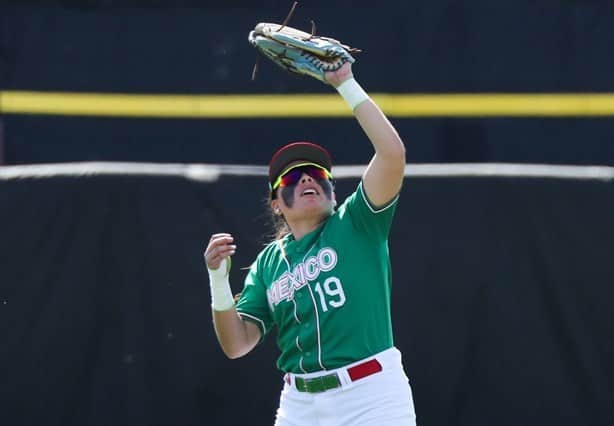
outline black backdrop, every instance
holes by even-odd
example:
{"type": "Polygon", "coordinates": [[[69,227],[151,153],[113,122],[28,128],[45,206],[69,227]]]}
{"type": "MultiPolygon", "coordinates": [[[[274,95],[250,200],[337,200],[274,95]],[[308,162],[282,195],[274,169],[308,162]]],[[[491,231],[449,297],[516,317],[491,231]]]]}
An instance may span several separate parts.
{"type": "MultiPolygon", "coordinates": [[[[246,266],[265,241],[261,178],[227,177],[213,183],[189,179],[182,174],[98,174],[7,177],[12,171],[0,172],[0,422],[4,425],[271,425],[281,379],[273,366],[277,351],[271,338],[245,359],[225,360],[212,334],[208,288],[200,254],[211,231],[228,230],[237,236],[240,246],[232,273],[236,290],[243,276],[238,266],[246,266]]],[[[413,385],[420,425],[614,425],[613,316],[612,298],[614,237],[612,179],[464,178],[408,177],[391,237],[394,274],[393,310],[396,338],[413,385]]],[[[291,22],[305,29],[314,18],[320,33],[337,36],[365,50],[353,69],[367,91],[392,93],[613,92],[614,5],[609,1],[458,1],[401,2],[303,1],[291,22]]],[[[263,61],[258,80],[249,81],[255,54],[246,41],[247,32],[256,22],[283,19],[291,2],[234,2],[101,0],[40,2],[0,2],[0,90],[206,94],[245,93],[331,93],[315,81],[287,76],[263,61]]],[[[337,164],[362,164],[371,153],[357,124],[351,119],[234,120],[129,119],[12,115],[0,113],[0,157],[10,164],[63,162],[88,160],[265,164],[275,148],[290,140],[311,139],[328,145],[337,164]]],[[[604,118],[475,118],[392,119],[406,142],[411,163],[498,162],[614,165],[614,119],[604,118]]],[[[357,182],[341,179],[338,193],[345,196],[357,182]]]]}
{"type": "MultiPolygon", "coordinates": [[[[240,289],[243,271],[265,241],[266,220],[259,195],[264,193],[263,177],[223,177],[215,183],[192,179],[181,173],[153,174],[97,173],[95,167],[87,174],[47,176],[20,175],[0,177],[0,315],[1,355],[0,408],[3,426],[39,425],[271,425],[282,378],[273,365],[277,354],[272,336],[246,358],[228,361],[221,353],[212,330],[207,280],[201,253],[211,232],[232,231],[239,246],[231,275],[234,290],[240,289]]],[[[393,315],[397,346],[403,351],[405,366],[413,386],[420,426],[559,425],[611,425],[614,421],[614,343],[612,339],[614,250],[612,179],[408,176],[390,238],[393,268],[393,315]]],[[[340,179],[337,194],[344,197],[358,183],[353,179],[340,179]]]]}
{"type": "MultiPolygon", "coordinates": [[[[300,3],[291,22],[297,27],[310,29],[310,19],[317,23],[318,33],[332,35],[365,50],[353,67],[360,82],[370,92],[399,93],[508,93],[613,92],[614,3],[610,1],[556,0],[472,1],[439,0],[416,2],[385,0],[376,2],[308,0],[300,3]]],[[[250,80],[256,53],[247,42],[247,32],[259,21],[282,21],[292,1],[236,2],[102,0],[53,2],[55,7],[34,6],[38,2],[24,1],[0,4],[0,89],[81,92],[172,93],[185,94],[332,93],[332,89],[308,78],[294,78],[262,60],[258,80],[250,80]]],[[[4,115],[4,161],[9,164],[40,163],[89,160],[265,164],[274,148],[290,140],[311,139],[331,147],[337,163],[360,164],[370,155],[363,144],[351,150],[343,149],[352,141],[363,137],[352,119],[224,120],[166,120],[4,115]]],[[[411,144],[411,162],[501,162],[614,165],[614,120],[607,116],[588,118],[447,118],[395,119],[395,124],[411,144]]]]}

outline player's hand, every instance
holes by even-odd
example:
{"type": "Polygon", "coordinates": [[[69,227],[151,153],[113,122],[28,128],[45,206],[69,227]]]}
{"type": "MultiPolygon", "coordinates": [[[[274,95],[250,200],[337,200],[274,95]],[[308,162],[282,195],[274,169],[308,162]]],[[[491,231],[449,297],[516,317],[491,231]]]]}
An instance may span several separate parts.
{"type": "Polygon", "coordinates": [[[212,234],[207,247],[204,253],[204,258],[208,269],[215,270],[219,268],[222,260],[234,254],[236,250],[236,245],[232,244],[234,240],[231,234],[225,233],[212,234]]]}
{"type": "Polygon", "coordinates": [[[325,77],[326,81],[334,87],[337,87],[346,80],[353,77],[352,68],[352,63],[347,62],[340,67],[337,71],[331,72],[326,72],[325,77]]]}

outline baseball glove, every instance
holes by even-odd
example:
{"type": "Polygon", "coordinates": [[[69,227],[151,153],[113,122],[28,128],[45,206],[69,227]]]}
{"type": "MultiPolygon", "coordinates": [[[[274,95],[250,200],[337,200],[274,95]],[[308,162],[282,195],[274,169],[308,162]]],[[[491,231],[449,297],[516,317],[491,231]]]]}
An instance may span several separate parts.
{"type": "Polygon", "coordinates": [[[287,71],[301,75],[308,75],[326,83],[324,73],[338,70],[343,64],[356,62],[351,53],[359,53],[359,49],[352,48],[332,38],[315,35],[315,25],[313,25],[312,34],[288,26],[271,23],[259,23],[249,34],[248,41],[262,54],[287,71]]]}

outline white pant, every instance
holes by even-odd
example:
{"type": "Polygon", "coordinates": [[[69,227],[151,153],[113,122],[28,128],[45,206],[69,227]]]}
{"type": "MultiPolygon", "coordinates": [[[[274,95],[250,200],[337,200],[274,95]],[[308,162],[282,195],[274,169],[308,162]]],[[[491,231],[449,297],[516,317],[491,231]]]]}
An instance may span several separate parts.
{"type": "Polygon", "coordinates": [[[416,419],[411,388],[402,366],[401,353],[394,347],[373,356],[339,369],[315,373],[296,375],[290,375],[290,383],[286,382],[282,391],[275,426],[416,426],[416,419]],[[299,392],[294,386],[294,377],[311,378],[333,373],[337,373],[342,383],[341,387],[318,393],[299,392]],[[382,371],[352,382],[347,372],[347,368],[375,357],[382,366],[382,371]]]}

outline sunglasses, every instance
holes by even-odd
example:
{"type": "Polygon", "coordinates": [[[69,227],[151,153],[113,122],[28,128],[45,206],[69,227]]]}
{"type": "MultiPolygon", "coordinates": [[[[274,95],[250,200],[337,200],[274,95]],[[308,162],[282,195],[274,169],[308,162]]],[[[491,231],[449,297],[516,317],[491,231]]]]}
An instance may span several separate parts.
{"type": "Polygon", "coordinates": [[[279,187],[283,188],[297,184],[301,178],[303,174],[306,174],[317,181],[328,180],[332,180],[333,178],[331,173],[323,167],[311,163],[306,164],[298,164],[287,171],[278,177],[272,186],[273,191],[279,187]]]}

